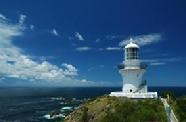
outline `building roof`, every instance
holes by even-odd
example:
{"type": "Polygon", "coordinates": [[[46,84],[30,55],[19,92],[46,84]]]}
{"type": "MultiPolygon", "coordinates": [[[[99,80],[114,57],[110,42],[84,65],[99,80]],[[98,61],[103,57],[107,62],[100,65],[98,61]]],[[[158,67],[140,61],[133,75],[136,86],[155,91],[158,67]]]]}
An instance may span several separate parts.
{"type": "Polygon", "coordinates": [[[124,47],[126,48],[138,48],[140,47],[136,44],[132,42],[131,42],[124,47]]]}

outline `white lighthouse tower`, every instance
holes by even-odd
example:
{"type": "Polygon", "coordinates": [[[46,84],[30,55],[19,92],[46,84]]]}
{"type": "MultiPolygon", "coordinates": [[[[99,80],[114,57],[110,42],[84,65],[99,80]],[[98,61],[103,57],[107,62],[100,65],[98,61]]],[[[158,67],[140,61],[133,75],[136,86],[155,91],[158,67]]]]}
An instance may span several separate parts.
{"type": "Polygon", "coordinates": [[[147,65],[143,63],[140,62],[139,55],[139,47],[137,44],[136,45],[132,39],[130,39],[128,44],[126,45],[124,49],[125,53],[125,58],[122,64],[118,65],[119,72],[121,75],[123,79],[123,87],[121,92],[111,92],[110,96],[120,96],[131,98],[157,98],[157,92],[148,92],[147,87],[146,80],[143,79],[143,76],[145,72],[147,65]]]}

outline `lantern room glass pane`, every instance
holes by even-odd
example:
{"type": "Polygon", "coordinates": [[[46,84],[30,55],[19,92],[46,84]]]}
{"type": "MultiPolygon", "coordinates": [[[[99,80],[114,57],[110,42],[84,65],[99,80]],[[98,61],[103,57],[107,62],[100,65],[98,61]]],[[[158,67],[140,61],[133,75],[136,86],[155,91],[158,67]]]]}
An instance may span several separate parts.
{"type": "Polygon", "coordinates": [[[127,58],[128,59],[138,59],[138,48],[127,48],[126,50],[127,56],[126,54],[127,58]]]}

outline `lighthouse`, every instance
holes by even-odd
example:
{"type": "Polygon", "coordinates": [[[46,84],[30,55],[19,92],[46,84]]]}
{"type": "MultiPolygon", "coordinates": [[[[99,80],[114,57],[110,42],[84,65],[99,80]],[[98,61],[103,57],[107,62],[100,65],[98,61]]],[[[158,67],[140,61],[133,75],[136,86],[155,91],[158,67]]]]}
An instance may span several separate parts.
{"type": "Polygon", "coordinates": [[[123,84],[122,91],[116,92],[112,92],[111,91],[110,96],[122,97],[135,98],[157,98],[157,92],[148,92],[147,86],[147,82],[146,81],[143,77],[147,67],[147,64],[144,63],[140,61],[139,53],[140,47],[136,44],[135,44],[133,39],[130,39],[128,44],[124,47],[124,59],[122,63],[123,64],[118,65],[118,69],[120,74],[121,74],[123,80],[123,84]]]}

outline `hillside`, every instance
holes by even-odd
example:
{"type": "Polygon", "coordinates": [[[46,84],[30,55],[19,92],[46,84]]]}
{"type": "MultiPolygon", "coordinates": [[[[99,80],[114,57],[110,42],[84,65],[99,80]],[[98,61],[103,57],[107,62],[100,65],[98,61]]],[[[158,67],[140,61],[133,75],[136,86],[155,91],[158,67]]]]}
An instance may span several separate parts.
{"type": "Polygon", "coordinates": [[[167,121],[166,115],[164,109],[162,102],[160,100],[148,99],[138,100],[123,98],[111,97],[107,96],[103,96],[88,102],[84,104],[78,109],[73,112],[65,118],[64,122],[130,122],[141,121],[145,122],[148,121],[153,122],[157,121],[159,122],[163,122],[167,121]]]}

